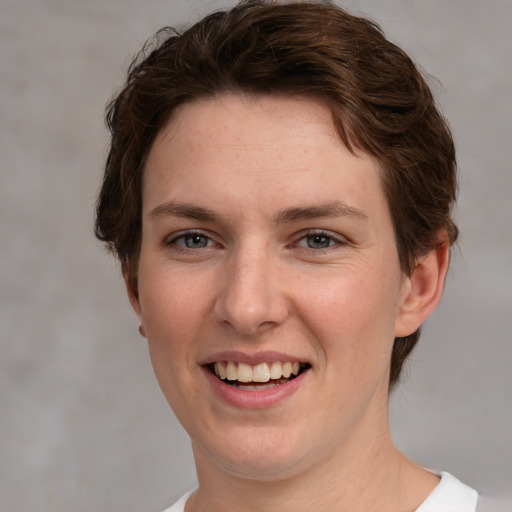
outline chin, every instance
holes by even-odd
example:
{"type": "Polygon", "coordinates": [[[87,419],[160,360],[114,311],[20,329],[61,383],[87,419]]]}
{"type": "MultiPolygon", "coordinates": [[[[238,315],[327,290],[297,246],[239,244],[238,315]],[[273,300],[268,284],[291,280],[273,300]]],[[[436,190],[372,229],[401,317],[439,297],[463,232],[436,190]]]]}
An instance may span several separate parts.
{"type": "Polygon", "coordinates": [[[260,453],[254,457],[247,457],[239,459],[231,457],[218,460],[219,466],[226,472],[236,477],[248,480],[263,482],[275,482],[285,480],[292,477],[301,472],[301,466],[300,461],[287,457],[268,457],[260,453]]]}
{"type": "Polygon", "coordinates": [[[304,442],[292,443],[290,433],[275,435],[271,433],[262,433],[259,428],[257,433],[240,432],[223,436],[222,445],[216,445],[210,442],[202,446],[197,443],[192,443],[196,463],[213,465],[229,474],[241,478],[264,482],[282,480],[299,473],[306,457],[304,451],[304,442]],[[229,439],[229,444],[226,444],[226,439],[229,439]]]}

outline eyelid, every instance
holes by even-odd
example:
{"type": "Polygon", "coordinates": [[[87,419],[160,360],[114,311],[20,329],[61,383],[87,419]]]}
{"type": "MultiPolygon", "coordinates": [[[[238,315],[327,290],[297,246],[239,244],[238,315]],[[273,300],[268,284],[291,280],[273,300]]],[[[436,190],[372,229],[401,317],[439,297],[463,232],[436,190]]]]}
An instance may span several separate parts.
{"type": "MultiPolygon", "coordinates": [[[[323,236],[332,239],[336,244],[322,249],[314,249],[306,247],[300,247],[300,248],[317,253],[322,251],[331,250],[337,247],[350,245],[351,243],[347,237],[329,230],[313,228],[302,230],[294,235],[289,247],[297,246],[299,242],[305,239],[309,236],[323,236]]],[[[207,238],[209,243],[204,249],[215,246],[221,246],[212,234],[206,230],[196,229],[184,229],[166,236],[163,241],[163,246],[169,246],[173,245],[177,248],[188,250],[196,251],[197,249],[182,247],[175,242],[187,236],[199,236],[207,238]]]]}
{"type": "Polygon", "coordinates": [[[171,234],[165,237],[163,243],[166,246],[174,246],[182,250],[190,250],[194,251],[195,249],[180,246],[176,242],[181,239],[182,240],[188,236],[200,236],[206,238],[213,245],[208,245],[204,248],[212,247],[214,245],[219,245],[213,238],[211,234],[206,231],[198,229],[185,229],[171,234]]]}
{"type": "Polygon", "coordinates": [[[332,239],[335,243],[334,245],[321,249],[315,249],[307,247],[300,247],[313,252],[320,252],[333,249],[340,246],[345,246],[350,244],[350,241],[344,236],[334,232],[328,230],[322,229],[309,229],[298,232],[295,236],[294,240],[291,245],[296,247],[299,241],[305,240],[308,236],[321,236],[326,237],[332,239]]]}

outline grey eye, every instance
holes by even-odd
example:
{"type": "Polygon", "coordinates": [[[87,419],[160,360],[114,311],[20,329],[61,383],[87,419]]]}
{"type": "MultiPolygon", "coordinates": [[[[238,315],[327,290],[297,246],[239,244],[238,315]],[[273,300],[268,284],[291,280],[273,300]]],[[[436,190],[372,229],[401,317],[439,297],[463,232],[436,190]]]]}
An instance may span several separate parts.
{"type": "Polygon", "coordinates": [[[184,245],[188,248],[193,249],[203,248],[208,246],[209,240],[206,236],[198,234],[190,234],[188,235],[184,235],[183,238],[184,245]]]}
{"type": "Polygon", "coordinates": [[[326,248],[330,246],[332,242],[332,238],[328,236],[322,235],[311,235],[306,237],[306,241],[308,248],[315,249],[322,249],[326,248]]]}

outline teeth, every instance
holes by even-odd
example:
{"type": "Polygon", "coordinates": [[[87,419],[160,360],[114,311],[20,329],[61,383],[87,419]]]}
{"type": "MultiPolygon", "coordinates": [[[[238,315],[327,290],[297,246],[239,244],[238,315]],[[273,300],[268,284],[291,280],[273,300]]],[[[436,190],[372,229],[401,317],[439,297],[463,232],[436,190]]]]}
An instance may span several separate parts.
{"type": "Polygon", "coordinates": [[[231,361],[219,361],[214,364],[214,372],[220,379],[232,381],[238,381],[244,383],[256,382],[261,383],[265,383],[271,380],[278,380],[283,378],[288,379],[292,375],[298,375],[300,370],[300,363],[287,361],[285,362],[275,361],[271,363],[263,363],[252,366],[244,363],[238,363],[231,361]]]}
{"type": "Polygon", "coordinates": [[[281,362],[277,361],[271,364],[270,371],[270,376],[272,380],[280,379],[282,376],[282,366],[281,362]]]}
{"type": "Polygon", "coordinates": [[[252,381],[253,379],[253,370],[251,366],[243,363],[239,363],[238,366],[238,371],[237,380],[241,382],[247,383],[252,381]]]}
{"type": "Polygon", "coordinates": [[[226,366],[225,366],[222,364],[217,364],[215,365],[215,369],[217,376],[221,379],[227,379],[227,371],[226,366]]]}
{"type": "Polygon", "coordinates": [[[292,372],[292,363],[290,362],[285,362],[283,365],[283,377],[285,378],[289,378],[292,372]]]}
{"type": "Polygon", "coordinates": [[[233,381],[238,379],[237,365],[234,362],[230,361],[227,363],[226,372],[226,376],[227,380],[233,381]]]}
{"type": "Polygon", "coordinates": [[[252,381],[257,382],[268,382],[270,379],[270,372],[269,367],[267,363],[263,363],[255,366],[252,368],[253,374],[252,381]]]}

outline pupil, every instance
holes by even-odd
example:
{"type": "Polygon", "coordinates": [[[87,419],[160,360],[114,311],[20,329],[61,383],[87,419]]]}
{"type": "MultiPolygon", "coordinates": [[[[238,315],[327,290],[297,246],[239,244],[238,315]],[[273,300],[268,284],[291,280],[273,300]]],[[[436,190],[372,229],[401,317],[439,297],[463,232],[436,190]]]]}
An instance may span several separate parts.
{"type": "Polygon", "coordinates": [[[308,246],[311,248],[325,248],[329,247],[330,242],[330,238],[326,236],[320,235],[314,235],[308,239],[308,246]]]}
{"type": "Polygon", "coordinates": [[[201,248],[206,246],[207,242],[206,237],[205,237],[201,235],[190,235],[185,238],[185,243],[188,248],[201,248]]]}

